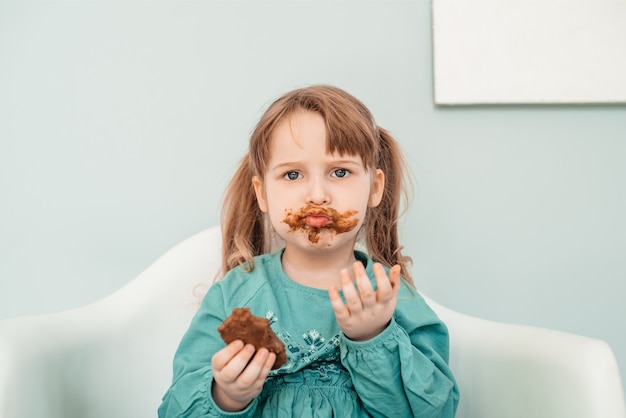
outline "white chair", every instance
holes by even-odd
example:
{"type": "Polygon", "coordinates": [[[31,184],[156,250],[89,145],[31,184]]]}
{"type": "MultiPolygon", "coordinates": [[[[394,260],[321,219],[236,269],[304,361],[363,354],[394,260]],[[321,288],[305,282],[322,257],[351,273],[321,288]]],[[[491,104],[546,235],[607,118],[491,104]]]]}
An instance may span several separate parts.
{"type": "MultiPolygon", "coordinates": [[[[0,321],[0,418],[134,418],[155,416],[162,396],[170,384],[172,357],[179,341],[198,305],[202,293],[212,282],[219,268],[220,256],[220,231],[215,227],[195,235],[172,249],[130,283],[109,297],[86,307],[62,313],[18,318],[0,321]]],[[[458,418],[625,418],[624,398],[617,365],[611,349],[602,341],[549,330],[491,322],[456,313],[428,300],[431,305],[449,327],[451,338],[451,366],[462,390],[458,418]]]]}

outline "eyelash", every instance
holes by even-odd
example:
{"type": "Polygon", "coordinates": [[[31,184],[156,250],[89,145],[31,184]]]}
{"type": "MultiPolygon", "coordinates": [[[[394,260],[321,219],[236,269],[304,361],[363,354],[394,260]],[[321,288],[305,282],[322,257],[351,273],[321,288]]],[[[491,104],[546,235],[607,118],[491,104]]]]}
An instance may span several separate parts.
{"type": "MultiPolygon", "coordinates": [[[[344,178],[350,175],[351,171],[347,169],[343,168],[338,168],[331,171],[331,177],[338,178],[344,178]],[[343,172],[343,176],[339,176],[338,177],[337,172],[343,172]]],[[[293,181],[297,180],[302,177],[302,174],[297,171],[287,171],[283,176],[286,180],[293,181]],[[295,178],[291,178],[289,177],[294,174],[298,176],[295,178]]]]}
{"type": "Polygon", "coordinates": [[[339,168],[332,171],[332,175],[334,175],[334,177],[340,178],[344,178],[350,175],[352,173],[348,170],[343,168],[339,168]],[[337,171],[341,171],[345,174],[342,176],[336,176],[337,171]]]}
{"type": "Polygon", "coordinates": [[[293,181],[298,179],[302,176],[301,175],[299,172],[295,171],[287,171],[283,176],[286,180],[293,181]],[[295,174],[299,176],[296,178],[290,178],[291,173],[292,174],[295,174]]]}

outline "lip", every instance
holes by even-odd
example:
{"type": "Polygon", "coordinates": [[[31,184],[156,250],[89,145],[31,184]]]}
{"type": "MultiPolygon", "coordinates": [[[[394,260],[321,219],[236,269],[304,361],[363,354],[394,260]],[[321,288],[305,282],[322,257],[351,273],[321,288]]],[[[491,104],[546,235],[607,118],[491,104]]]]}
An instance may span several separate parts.
{"type": "Polygon", "coordinates": [[[316,206],[312,206],[310,205],[304,208],[304,216],[324,216],[329,217],[328,212],[332,210],[333,209],[316,206]]]}
{"type": "Polygon", "coordinates": [[[321,230],[327,230],[331,232],[332,236],[350,231],[355,228],[358,224],[359,219],[354,216],[358,213],[356,210],[348,210],[341,213],[334,208],[309,205],[296,211],[289,209],[285,211],[285,218],[281,221],[289,226],[289,232],[300,231],[307,233],[309,241],[314,244],[319,242],[321,230]]]}
{"type": "Polygon", "coordinates": [[[333,222],[328,216],[316,213],[309,213],[304,216],[304,221],[309,227],[316,228],[323,228],[333,222]]]}

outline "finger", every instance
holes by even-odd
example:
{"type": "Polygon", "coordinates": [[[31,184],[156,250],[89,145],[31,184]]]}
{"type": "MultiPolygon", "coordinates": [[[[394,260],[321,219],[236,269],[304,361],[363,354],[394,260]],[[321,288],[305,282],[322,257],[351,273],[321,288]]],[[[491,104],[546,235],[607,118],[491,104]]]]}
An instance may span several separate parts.
{"type": "Polygon", "coordinates": [[[331,304],[337,320],[340,321],[349,318],[350,314],[349,310],[348,310],[340,296],[338,289],[333,285],[328,291],[331,304]]]}
{"type": "Polygon", "coordinates": [[[374,263],[373,270],[375,275],[377,286],[377,301],[383,303],[389,301],[393,296],[393,289],[392,284],[383,267],[380,263],[374,263]]]}
{"type": "Polygon", "coordinates": [[[264,381],[265,376],[262,375],[264,368],[265,364],[270,356],[270,351],[266,348],[260,348],[255,354],[251,361],[248,362],[243,371],[237,379],[239,385],[246,387],[252,386],[261,377],[264,381]]]}
{"type": "Polygon", "coordinates": [[[223,369],[237,353],[239,353],[244,346],[244,343],[240,340],[234,340],[224,348],[220,351],[216,352],[212,358],[212,365],[214,369],[219,370],[223,369]]]}
{"type": "Polygon", "coordinates": [[[343,269],[340,273],[340,278],[342,286],[343,293],[345,298],[347,307],[351,313],[362,309],[363,307],[361,299],[347,269],[343,269]]]}
{"type": "Polygon", "coordinates": [[[265,361],[261,366],[260,371],[254,384],[259,391],[262,390],[264,384],[267,377],[273,366],[276,361],[276,354],[268,351],[267,357],[265,361]]]}
{"type": "Polygon", "coordinates": [[[249,363],[255,352],[255,347],[251,344],[246,344],[221,370],[222,378],[227,382],[234,382],[246,368],[249,363]]]}
{"type": "Polygon", "coordinates": [[[397,294],[398,294],[400,289],[401,275],[401,267],[398,265],[394,265],[390,271],[389,275],[389,279],[392,287],[396,295],[397,294]]]}
{"type": "Polygon", "coordinates": [[[368,276],[362,263],[357,261],[353,266],[354,274],[355,272],[356,281],[360,296],[363,306],[370,306],[376,303],[376,294],[373,288],[370,280],[368,276]]]}
{"type": "Polygon", "coordinates": [[[261,371],[261,375],[264,380],[266,376],[267,376],[274,365],[276,361],[276,354],[273,352],[269,352],[268,358],[267,359],[263,366],[262,370],[261,371]]]}

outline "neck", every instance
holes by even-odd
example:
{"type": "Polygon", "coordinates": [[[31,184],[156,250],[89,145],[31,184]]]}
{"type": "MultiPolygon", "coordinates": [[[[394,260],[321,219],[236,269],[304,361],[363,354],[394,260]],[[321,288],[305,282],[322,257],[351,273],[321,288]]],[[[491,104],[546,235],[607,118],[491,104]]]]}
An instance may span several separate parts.
{"type": "Polygon", "coordinates": [[[346,248],[315,252],[307,251],[300,251],[292,247],[287,246],[282,257],[282,265],[285,272],[290,279],[306,286],[323,289],[327,289],[333,286],[340,287],[339,272],[346,268],[352,271],[352,265],[356,260],[353,246],[347,246],[346,248]]]}

